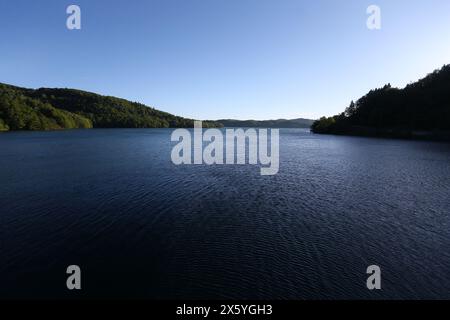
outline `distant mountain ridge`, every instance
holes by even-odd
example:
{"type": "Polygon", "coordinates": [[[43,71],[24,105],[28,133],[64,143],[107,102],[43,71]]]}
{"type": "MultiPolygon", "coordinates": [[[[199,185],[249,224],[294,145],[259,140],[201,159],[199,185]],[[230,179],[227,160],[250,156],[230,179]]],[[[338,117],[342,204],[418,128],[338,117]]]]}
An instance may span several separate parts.
{"type": "Polygon", "coordinates": [[[310,128],[314,121],[314,120],[300,118],[294,119],[286,120],[288,119],[266,120],[244,120],[222,119],[216,121],[220,123],[225,127],[250,127],[273,128],[310,128]]]}

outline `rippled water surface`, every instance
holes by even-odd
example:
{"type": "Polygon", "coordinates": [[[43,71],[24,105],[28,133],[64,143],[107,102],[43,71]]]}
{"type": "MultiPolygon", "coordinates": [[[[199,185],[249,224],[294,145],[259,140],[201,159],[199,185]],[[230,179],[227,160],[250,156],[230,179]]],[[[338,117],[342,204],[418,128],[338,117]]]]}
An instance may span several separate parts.
{"type": "Polygon", "coordinates": [[[274,176],[261,176],[259,167],[250,165],[176,166],[170,161],[171,129],[99,130],[51,132],[21,132],[0,134],[0,297],[73,297],[212,298],[292,299],[325,298],[450,298],[450,145],[441,143],[314,135],[305,130],[287,129],[280,133],[280,172],[274,176]],[[73,293],[65,289],[66,267],[73,263],[82,268],[82,291],[73,293]],[[366,268],[373,263],[382,268],[382,291],[366,290],[366,268]]]}

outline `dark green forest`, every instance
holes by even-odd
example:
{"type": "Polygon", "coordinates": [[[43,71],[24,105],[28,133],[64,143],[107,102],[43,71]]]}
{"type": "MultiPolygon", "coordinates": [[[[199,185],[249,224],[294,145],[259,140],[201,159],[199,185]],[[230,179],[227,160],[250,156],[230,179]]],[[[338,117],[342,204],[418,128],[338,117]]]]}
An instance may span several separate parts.
{"type": "MultiPolygon", "coordinates": [[[[193,127],[193,120],[175,116],[169,113],[163,112],[136,102],[131,102],[123,99],[72,89],[58,89],[42,88],[34,90],[17,87],[0,83],[0,131],[15,130],[50,130],[84,128],[164,128],[193,127]]],[[[221,123],[207,121],[202,124],[206,127],[220,127],[221,123]]]]}
{"type": "Polygon", "coordinates": [[[323,117],[313,123],[311,130],[316,133],[385,136],[407,138],[422,138],[433,137],[446,139],[450,138],[449,134],[450,128],[450,65],[447,65],[435,71],[419,81],[412,83],[401,89],[392,87],[389,83],[383,87],[371,91],[355,102],[351,102],[349,106],[341,114],[330,117],[323,117]]]}

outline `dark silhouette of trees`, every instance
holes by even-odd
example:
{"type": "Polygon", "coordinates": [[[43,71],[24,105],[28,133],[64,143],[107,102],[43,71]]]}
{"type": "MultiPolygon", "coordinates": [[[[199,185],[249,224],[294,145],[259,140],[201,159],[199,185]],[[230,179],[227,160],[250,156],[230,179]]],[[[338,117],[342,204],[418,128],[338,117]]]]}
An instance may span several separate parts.
{"type": "Polygon", "coordinates": [[[389,83],[383,87],[371,91],[357,101],[351,103],[349,107],[341,114],[331,117],[324,117],[314,122],[311,129],[316,133],[371,135],[409,137],[414,137],[423,132],[446,132],[450,130],[450,65],[446,65],[441,69],[435,71],[424,78],[401,89],[393,88],[389,83]]]}

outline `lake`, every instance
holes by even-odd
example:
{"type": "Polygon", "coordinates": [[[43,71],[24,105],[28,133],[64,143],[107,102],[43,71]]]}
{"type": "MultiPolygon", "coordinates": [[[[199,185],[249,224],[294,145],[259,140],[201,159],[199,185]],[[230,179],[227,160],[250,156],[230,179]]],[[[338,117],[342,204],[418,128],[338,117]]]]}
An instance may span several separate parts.
{"type": "Polygon", "coordinates": [[[261,176],[259,165],[173,165],[170,157],[172,146],[169,129],[95,129],[53,132],[13,132],[0,134],[0,263],[0,297],[25,298],[76,298],[223,299],[361,299],[450,298],[450,144],[419,141],[410,141],[322,135],[315,135],[304,129],[281,129],[280,134],[280,165],[278,175],[261,176]],[[82,269],[82,291],[66,290],[66,268],[74,263],[82,269]],[[368,265],[379,265],[382,273],[382,290],[368,290],[366,286],[368,265]]]}

